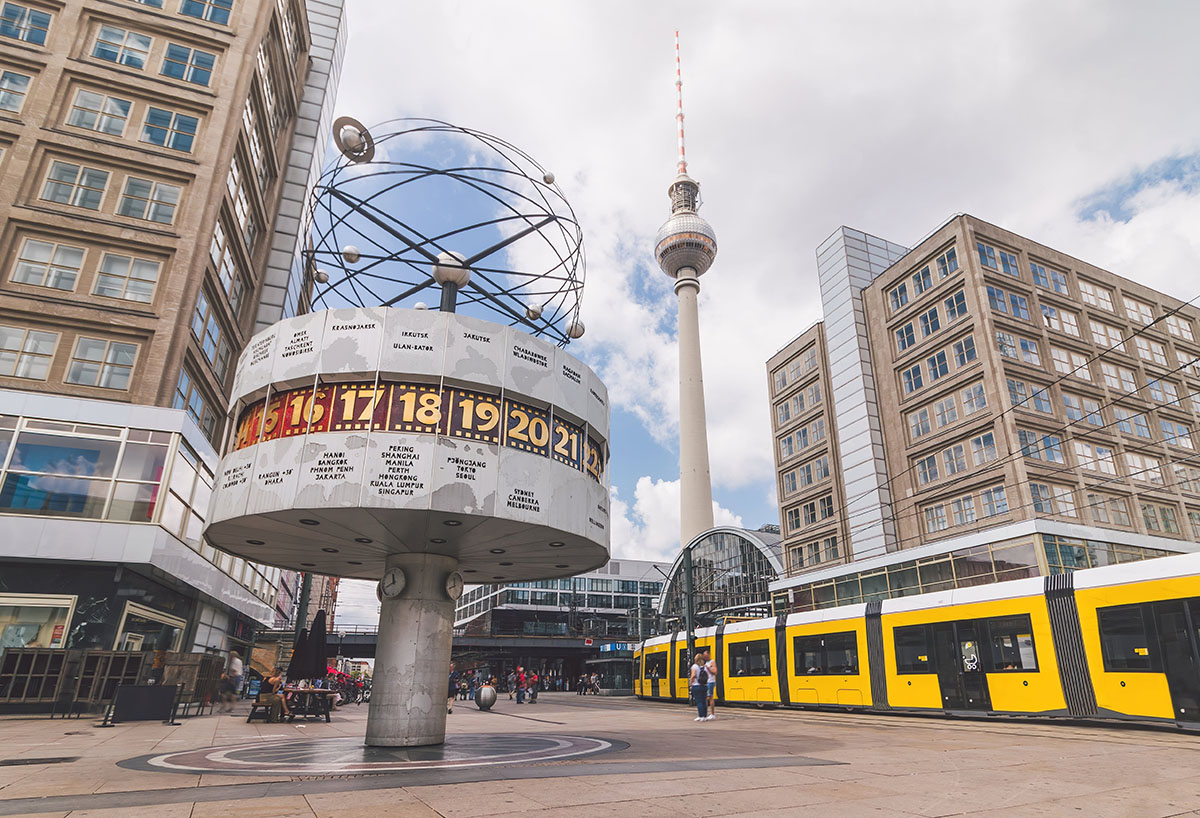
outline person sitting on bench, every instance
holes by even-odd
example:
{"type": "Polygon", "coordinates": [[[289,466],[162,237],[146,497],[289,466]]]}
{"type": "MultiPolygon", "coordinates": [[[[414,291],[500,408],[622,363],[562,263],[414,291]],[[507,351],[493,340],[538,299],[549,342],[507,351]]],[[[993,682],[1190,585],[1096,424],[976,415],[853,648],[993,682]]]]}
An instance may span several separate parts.
{"type": "Polygon", "coordinates": [[[265,680],[261,689],[259,697],[260,702],[270,706],[269,721],[275,722],[281,720],[282,716],[291,716],[285,697],[280,693],[285,683],[281,667],[276,666],[270,677],[265,680]]]}

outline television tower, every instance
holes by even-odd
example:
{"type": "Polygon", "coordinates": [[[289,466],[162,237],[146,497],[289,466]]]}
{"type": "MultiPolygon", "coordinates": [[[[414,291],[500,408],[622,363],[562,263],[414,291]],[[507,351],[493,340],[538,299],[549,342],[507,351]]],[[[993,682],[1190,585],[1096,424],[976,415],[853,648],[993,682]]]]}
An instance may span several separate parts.
{"type": "Polygon", "coordinates": [[[657,233],[655,255],[663,272],[675,280],[674,289],[678,299],[678,335],[680,382],[680,425],[681,547],[685,546],[699,533],[713,527],[712,496],[701,359],[697,301],[700,288],[699,277],[710,268],[718,249],[713,229],[697,212],[699,205],[699,184],[688,175],[684,144],[684,121],[678,35],[675,31],[678,149],[677,176],[668,188],[673,213],[657,233]]]}

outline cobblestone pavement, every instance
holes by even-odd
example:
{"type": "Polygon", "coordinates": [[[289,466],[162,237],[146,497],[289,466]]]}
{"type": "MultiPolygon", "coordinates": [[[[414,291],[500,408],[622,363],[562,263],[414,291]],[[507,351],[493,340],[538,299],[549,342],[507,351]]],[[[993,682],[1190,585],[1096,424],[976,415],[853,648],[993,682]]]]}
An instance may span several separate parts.
{"type": "Polygon", "coordinates": [[[136,722],[102,730],[89,720],[0,717],[0,815],[130,818],[302,816],[313,817],[534,815],[539,816],[799,816],[827,818],[886,816],[970,816],[974,818],[1049,816],[1153,818],[1200,814],[1200,736],[1146,729],[1073,726],[1035,722],[987,722],[827,713],[720,708],[715,722],[696,723],[687,706],[545,693],[537,704],[517,706],[503,697],[489,714],[461,702],[449,719],[449,741],[442,751],[372,753],[358,745],[365,729],[366,707],[348,706],[335,713],[332,723],[246,724],[245,713],[183,719],[181,726],[136,722]]]}

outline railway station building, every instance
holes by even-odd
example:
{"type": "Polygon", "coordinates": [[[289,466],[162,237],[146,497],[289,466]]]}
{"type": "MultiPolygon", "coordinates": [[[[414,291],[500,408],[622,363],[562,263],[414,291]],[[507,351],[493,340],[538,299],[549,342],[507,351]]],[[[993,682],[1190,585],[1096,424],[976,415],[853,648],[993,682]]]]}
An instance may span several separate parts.
{"type": "Polygon", "coordinates": [[[796,336],[767,362],[782,540],[780,577],[769,586],[774,613],[806,611],[1200,550],[1200,309],[969,215],[957,215],[911,249],[843,226],[816,250],[824,319],[796,336]]]}
{"type": "Polygon", "coordinates": [[[0,648],[207,651],[247,650],[259,626],[285,624],[291,617],[297,576],[219,552],[202,539],[234,361],[254,328],[302,310],[305,294],[303,206],[323,158],[345,41],[343,0],[180,0],[115,4],[104,0],[5,3],[0,64],[0,426],[0,648]]]}

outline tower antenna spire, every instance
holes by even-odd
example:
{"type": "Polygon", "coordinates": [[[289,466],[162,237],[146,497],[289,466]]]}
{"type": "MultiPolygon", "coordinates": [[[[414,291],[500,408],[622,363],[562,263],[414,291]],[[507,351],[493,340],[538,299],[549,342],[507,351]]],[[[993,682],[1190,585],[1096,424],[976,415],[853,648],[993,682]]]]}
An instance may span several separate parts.
{"type": "Polygon", "coordinates": [[[676,74],[675,82],[677,98],[677,110],[676,117],[678,129],[678,153],[677,170],[679,175],[687,175],[687,165],[685,153],[684,130],[684,118],[682,98],[682,83],[679,38],[679,31],[675,30],[675,52],[676,74]]]}

